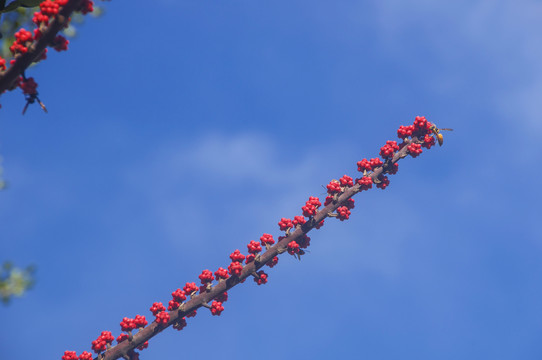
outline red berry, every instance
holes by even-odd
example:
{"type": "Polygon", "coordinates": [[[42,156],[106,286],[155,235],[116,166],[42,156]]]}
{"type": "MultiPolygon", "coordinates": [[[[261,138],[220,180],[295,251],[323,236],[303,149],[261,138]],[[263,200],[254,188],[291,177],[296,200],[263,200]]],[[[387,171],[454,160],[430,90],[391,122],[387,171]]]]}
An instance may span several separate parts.
{"type": "Polygon", "coordinates": [[[357,180],[357,184],[360,184],[360,191],[367,190],[371,188],[372,188],[372,182],[373,184],[372,178],[368,176],[365,176],[357,180]]]}
{"type": "Polygon", "coordinates": [[[168,312],[164,311],[161,312],[155,315],[156,317],[156,321],[157,323],[162,325],[166,325],[169,320],[170,320],[170,316],[168,312]]]}
{"type": "Polygon", "coordinates": [[[380,183],[377,183],[376,186],[381,189],[385,189],[389,184],[390,183],[388,177],[386,176],[381,175],[377,178],[380,180],[380,183]]]}
{"type": "Polygon", "coordinates": [[[64,355],[62,356],[62,360],[78,360],[78,359],[77,355],[75,351],[65,351],[64,355]]]}
{"type": "Polygon", "coordinates": [[[173,323],[173,328],[179,331],[183,329],[187,325],[185,317],[183,317],[174,324],[173,323]]]}
{"type": "Polygon", "coordinates": [[[214,279],[213,273],[211,271],[207,270],[203,270],[202,272],[199,276],[200,279],[202,284],[206,284],[212,282],[214,279]]]}
{"type": "Polygon", "coordinates": [[[223,294],[218,295],[215,299],[215,300],[220,302],[223,303],[227,301],[228,299],[228,293],[226,292],[221,293],[223,294]]]}
{"type": "Polygon", "coordinates": [[[402,139],[412,136],[414,130],[414,126],[412,125],[408,125],[410,126],[400,126],[397,132],[398,133],[398,137],[402,139]]]}
{"type": "Polygon", "coordinates": [[[217,301],[213,301],[211,307],[211,311],[212,315],[219,316],[224,309],[221,302],[217,301]]]}
{"type": "Polygon", "coordinates": [[[37,93],[37,88],[38,84],[35,82],[33,77],[30,77],[26,79],[23,79],[19,86],[23,91],[24,94],[32,95],[36,95],[37,93]]]}
{"type": "Polygon", "coordinates": [[[239,250],[237,249],[231,254],[230,255],[230,259],[233,261],[242,262],[245,258],[245,256],[241,254],[239,250]]]}
{"type": "Polygon", "coordinates": [[[243,265],[242,265],[238,262],[234,261],[228,266],[228,270],[230,275],[239,277],[240,276],[243,269],[243,265]]]}
{"type": "Polygon", "coordinates": [[[340,178],[342,179],[339,179],[341,186],[346,186],[350,187],[353,186],[353,180],[350,176],[344,175],[342,175],[344,176],[340,178]]]}
{"type": "Polygon", "coordinates": [[[246,258],[245,263],[248,264],[254,261],[256,256],[255,254],[250,254],[246,256],[246,258]]]}
{"type": "Polygon", "coordinates": [[[307,203],[306,205],[302,207],[303,215],[306,217],[310,217],[315,215],[316,213],[316,208],[314,205],[307,203]]]}
{"type": "Polygon", "coordinates": [[[121,330],[124,331],[130,331],[136,328],[137,326],[134,320],[130,318],[124,317],[122,321],[120,322],[121,330]]]}
{"type": "Polygon", "coordinates": [[[324,220],[323,220],[316,225],[315,226],[316,229],[320,229],[324,224],[324,220]]]}
{"type": "Polygon", "coordinates": [[[266,284],[268,280],[268,275],[262,270],[261,270],[257,272],[257,273],[259,277],[258,278],[254,277],[254,281],[259,285],[266,284]]]}
{"type": "Polygon", "coordinates": [[[263,246],[268,245],[273,245],[275,242],[272,235],[270,234],[265,233],[260,237],[260,241],[263,246]]]}
{"type": "Polygon", "coordinates": [[[370,161],[371,165],[374,171],[375,168],[383,165],[383,162],[378,158],[372,158],[370,161]]]}
{"type": "Polygon", "coordinates": [[[296,242],[298,243],[300,248],[307,248],[309,245],[310,247],[310,237],[309,237],[305,234],[296,242]]]}
{"type": "Polygon", "coordinates": [[[292,242],[288,243],[287,248],[288,253],[292,255],[298,253],[299,253],[299,244],[294,241],[290,241],[292,242]]]}
{"type": "Polygon", "coordinates": [[[297,215],[299,216],[294,216],[293,224],[294,226],[301,225],[302,225],[307,222],[306,221],[304,216],[301,216],[297,215]]]}
{"type": "Polygon", "coordinates": [[[178,289],[171,293],[174,301],[179,302],[179,303],[184,301],[185,299],[186,301],[186,294],[183,290],[179,289],[178,289]]]}
{"type": "Polygon", "coordinates": [[[173,300],[170,300],[168,304],[168,310],[171,311],[176,310],[178,309],[180,305],[177,301],[173,300]]]}
{"type": "Polygon", "coordinates": [[[276,255],[275,257],[267,262],[267,263],[265,264],[271,268],[273,268],[278,262],[278,258],[276,255]]]}
{"type": "Polygon", "coordinates": [[[136,315],[134,319],[134,322],[138,328],[140,328],[145,327],[148,323],[145,317],[145,316],[140,315],[136,315]]]}
{"type": "Polygon", "coordinates": [[[198,291],[198,286],[193,282],[189,283],[188,281],[183,288],[183,290],[185,293],[186,294],[191,294],[198,291]]]}
{"type": "Polygon", "coordinates": [[[308,205],[309,203],[313,205],[317,208],[321,206],[321,204],[318,197],[316,197],[310,196],[308,201],[307,202],[308,205]]]}
{"type": "Polygon", "coordinates": [[[345,206],[342,206],[337,208],[337,216],[339,220],[343,221],[349,219],[349,217],[351,213],[349,209],[345,206]]]}
{"type": "Polygon", "coordinates": [[[357,162],[358,170],[358,171],[363,172],[364,170],[367,171],[371,171],[372,169],[372,164],[365,158],[360,161],[357,162]]]}
{"type": "Polygon", "coordinates": [[[422,147],[429,149],[436,144],[435,139],[434,137],[428,134],[427,133],[424,137],[424,142],[422,145],[422,147]]]}
{"type": "Polygon", "coordinates": [[[228,272],[227,270],[221,267],[213,274],[215,274],[215,278],[218,280],[222,279],[226,279],[229,277],[228,272]]]}
{"type": "Polygon", "coordinates": [[[118,344],[119,343],[120,343],[125,340],[129,338],[129,335],[125,333],[121,333],[117,338],[116,340],[118,344]]]}
{"type": "Polygon", "coordinates": [[[407,149],[410,155],[414,158],[418,156],[418,155],[422,153],[421,145],[416,143],[410,143],[412,144],[408,145],[407,149]]]}
{"type": "Polygon", "coordinates": [[[285,218],[281,218],[281,220],[278,224],[280,228],[280,230],[282,230],[284,231],[289,229],[290,228],[294,227],[293,223],[292,223],[291,219],[285,218]]]}
{"type": "Polygon", "coordinates": [[[164,305],[160,302],[156,302],[151,306],[150,310],[153,314],[154,315],[155,315],[160,312],[165,310],[165,309],[164,305]]]}
{"type": "Polygon", "coordinates": [[[399,147],[396,141],[387,141],[385,146],[381,147],[380,154],[380,156],[385,159],[391,158],[396,150],[399,150],[399,147]]]}
{"type": "Polygon", "coordinates": [[[253,240],[252,239],[248,245],[247,244],[248,252],[251,254],[256,254],[262,251],[262,248],[259,242],[253,240]]]}
{"type": "Polygon", "coordinates": [[[336,180],[331,180],[329,184],[327,186],[328,193],[331,194],[340,193],[341,191],[341,189],[340,182],[336,180]]]}
{"type": "Polygon", "coordinates": [[[93,358],[92,354],[89,352],[85,351],[79,355],[79,360],[92,360],[93,358]]]}

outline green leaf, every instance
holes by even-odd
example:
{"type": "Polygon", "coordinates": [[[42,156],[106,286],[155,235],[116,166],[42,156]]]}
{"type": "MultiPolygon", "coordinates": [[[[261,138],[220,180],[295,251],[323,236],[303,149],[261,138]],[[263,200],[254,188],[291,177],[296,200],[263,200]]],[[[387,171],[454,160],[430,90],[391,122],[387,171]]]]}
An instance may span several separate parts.
{"type": "MultiPolygon", "coordinates": [[[[0,12],[1,13],[7,12],[15,10],[20,7],[34,7],[39,5],[42,1],[43,0],[16,0],[1,9],[0,12]]],[[[2,2],[1,4],[2,1],[4,6],[5,4],[5,0],[0,1],[0,5],[2,5],[2,2]]]]}

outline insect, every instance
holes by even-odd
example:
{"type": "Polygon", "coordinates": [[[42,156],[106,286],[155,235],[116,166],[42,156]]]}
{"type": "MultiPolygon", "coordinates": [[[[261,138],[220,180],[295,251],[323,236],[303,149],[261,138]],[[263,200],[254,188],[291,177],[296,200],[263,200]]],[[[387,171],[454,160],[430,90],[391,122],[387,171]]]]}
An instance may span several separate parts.
{"type": "Polygon", "coordinates": [[[440,129],[435,126],[437,125],[432,125],[430,128],[430,130],[434,133],[439,144],[439,146],[442,146],[443,142],[443,135],[439,132],[442,131],[453,131],[453,129],[447,128],[442,128],[440,129]]]}

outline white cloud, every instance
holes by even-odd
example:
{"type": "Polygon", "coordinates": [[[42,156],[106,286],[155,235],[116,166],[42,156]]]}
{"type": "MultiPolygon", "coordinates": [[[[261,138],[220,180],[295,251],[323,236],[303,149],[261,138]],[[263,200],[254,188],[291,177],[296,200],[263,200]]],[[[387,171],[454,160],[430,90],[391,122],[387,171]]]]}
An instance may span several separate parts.
{"type": "MultiPolygon", "coordinates": [[[[436,56],[441,65],[457,63],[469,64],[471,61],[477,64],[479,70],[488,73],[488,90],[481,100],[489,101],[501,115],[505,122],[513,122],[521,133],[527,131],[539,135],[542,131],[542,109],[539,102],[542,97],[542,43],[539,36],[542,19],[542,2],[533,0],[513,1],[495,1],[491,0],[475,1],[440,2],[421,0],[405,2],[396,0],[377,2],[377,17],[381,36],[380,41],[389,52],[406,58],[414,56],[408,47],[412,45],[411,39],[404,40],[412,35],[419,36],[424,48],[431,54],[436,56]]],[[[444,71],[431,84],[444,95],[461,92],[471,79],[464,78],[463,82],[454,71],[444,71]]]]}

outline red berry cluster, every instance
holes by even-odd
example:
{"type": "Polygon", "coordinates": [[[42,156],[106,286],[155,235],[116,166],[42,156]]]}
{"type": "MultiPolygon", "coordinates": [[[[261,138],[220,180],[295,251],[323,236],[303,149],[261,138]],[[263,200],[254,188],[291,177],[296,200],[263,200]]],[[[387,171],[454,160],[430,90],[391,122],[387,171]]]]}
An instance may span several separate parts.
{"type": "Polygon", "coordinates": [[[384,146],[380,149],[380,156],[384,159],[388,159],[392,157],[395,151],[399,150],[399,147],[396,141],[390,141],[388,140],[384,146]]]}
{"type": "Polygon", "coordinates": [[[254,281],[259,285],[265,284],[267,283],[268,275],[262,270],[261,270],[257,272],[257,276],[254,277],[254,281]]]}
{"type": "Polygon", "coordinates": [[[219,301],[213,301],[211,307],[211,311],[212,315],[219,316],[224,309],[221,302],[219,301]]]}
{"type": "Polygon", "coordinates": [[[112,343],[115,339],[110,331],[103,331],[99,337],[95,340],[92,343],[92,348],[96,354],[106,350],[106,347],[112,343]]]}
{"type": "Polygon", "coordinates": [[[240,263],[245,260],[245,256],[241,254],[239,250],[237,248],[231,255],[230,253],[230,258],[232,261],[228,267],[228,271],[231,276],[235,276],[238,277],[240,276],[243,269],[243,265],[240,263]]]}
{"type": "Polygon", "coordinates": [[[92,353],[85,351],[78,357],[75,351],[65,351],[64,355],[62,356],[62,360],[93,360],[92,353]]]}
{"type": "Polygon", "coordinates": [[[33,95],[37,94],[37,88],[38,84],[36,83],[32,77],[30,77],[26,79],[21,79],[20,85],[19,85],[25,95],[33,95]]]}
{"type": "Polygon", "coordinates": [[[266,247],[267,250],[271,245],[273,245],[275,242],[272,235],[264,233],[260,238],[260,241],[262,245],[266,247]]]}
{"type": "MultiPolygon", "coordinates": [[[[9,62],[12,66],[21,55],[28,53],[34,44],[42,38],[42,35],[50,24],[50,20],[56,17],[64,6],[68,3],[68,0],[43,0],[39,6],[39,11],[34,13],[32,21],[37,27],[32,31],[22,28],[14,34],[15,40],[9,48],[13,56],[9,62]]],[[[1,89],[12,90],[19,86],[23,91],[27,102],[23,114],[28,105],[37,101],[46,112],[45,107],[37,97],[37,92],[29,92],[28,86],[25,87],[26,80],[24,76],[24,69],[22,73],[19,73],[18,80],[13,86],[9,85],[1,89]]],[[[54,40],[46,45],[51,47],[58,51],[64,51],[68,49],[69,41],[61,35],[57,35],[54,40]]],[[[74,11],[84,14],[93,11],[93,1],[89,0],[83,0],[74,11]]],[[[35,62],[46,59],[47,55],[47,48],[40,54],[36,54],[36,58],[35,62]]],[[[7,71],[6,60],[0,57],[0,72],[7,71]]]]}
{"type": "Polygon", "coordinates": [[[281,218],[281,219],[278,224],[281,231],[282,230],[288,230],[293,227],[294,227],[294,225],[291,219],[285,218],[281,218]]]}
{"type": "Polygon", "coordinates": [[[351,213],[347,206],[340,206],[342,207],[338,207],[336,211],[337,211],[337,218],[342,221],[349,219],[349,217],[351,213]]]}
{"type": "Polygon", "coordinates": [[[406,147],[410,155],[414,158],[418,156],[418,155],[422,153],[421,144],[416,143],[412,143],[406,147]]]}
{"type": "MultiPolygon", "coordinates": [[[[393,141],[387,141],[380,151],[381,158],[363,159],[357,163],[358,170],[364,175],[356,180],[346,174],[338,180],[331,180],[327,186],[328,194],[324,203],[325,209],[317,209],[322,206],[319,198],[311,196],[302,208],[302,215],[296,215],[293,220],[283,217],[278,223],[280,230],[286,233],[279,237],[276,246],[272,234],[263,234],[259,241],[251,240],[247,245],[248,255],[244,255],[237,249],[229,255],[231,262],[227,269],[220,267],[214,273],[207,269],[198,276],[202,284],[199,288],[194,282],[187,282],[183,288],[172,291],[167,312],[161,301],[153,303],[150,310],[156,318],[155,326],[165,327],[171,323],[176,330],[180,330],[187,326],[186,318],[194,317],[198,306],[208,307],[213,316],[218,316],[225,310],[223,305],[228,299],[228,292],[213,293],[211,306],[206,300],[195,307],[183,309],[188,295],[193,299],[213,292],[213,281],[223,284],[226,280],[226,290],[238,283],[243,282],[250,272],[257,284],[262,285],[268,283],[268,274],[259,269],[263,266],[260,259],[265,258],[267,267],[273,268],[278,262],[278,254],[286,252],[300,259],[310,245],[311,238],[305,233],[313,228],[323,227],[325,216],[333,216],[342,221],[349,219],[356,202],[350,197],[355,193],[372,188],[373,182],[379,189],[385,189],[390,183],[387,174],[394,175],[398,170],[397,161],[409,154],[415,158],[422,152],[421,147],[429,148],[436,143],[432,134],[439,131],[423,117],[417,117],[413,125],[401,126],[398,131],[398,136],[404,140],[400,145],[393,141]],[[244,261],[249,270],[242,277],[244,261]],[[186,316],[180,317],[181,313],[173,311],[180,311],[186,316]],[[267,251],[261,255],[264,246],[267,251]],[[272,257],[265,255],[272,251],[272,257]],[[298,226],[308,224],[307,228],[298,226]],[[295,231],[290,233],[295,226],[295,231]]],[[[134,319],[124,317],[120,323],[122,334],[117,337],[117,342],[132,341],[132,331],[148,326],[144,316],[137,315],[134,319]]],[[[98,353],[104,351],[114,339],[110,332],[104,331],[97,340],[92,342],[92,349],[98,353]]],[[[78,358],[74,351],[66,351],[62,360],[86,360],[90,353],[85,352],[78,358]]],[[[130,359],[139,358],[133,347],[126,351],[130,359]]],[[[137,348],[141,350],[148,346],[148,340],[137,348]]]]}
{"type": "Polygon", "coordinates": [[[213,274],[215,274],[215,278],[220,281],[220,280],[224,280],[230,277],[227,270],[222,268],[223,267],[219,267],[219,269],[213,274]]]}
{"type": "Polygon", "coordinates": [[[33,39],[32,33],[23,28],[15,33],[15,40],[13,44],[9,48],[12,53],[15,57],[18,55],[25,54],[32,43],[33,39]]]}
{"type": "MultiPolygon", "coordinates": [[[[303,207],[302,206],[303,216],[308,217],[314,216],[316,214],[317,208],[321,206],[321,204],[318,198],[316,197],[312,197],[312,195],[303,207]]],[[[299,224],[301,222],[299,218],[296,219],[294,218],[297,224],[298,223],[299,224]]]]}

